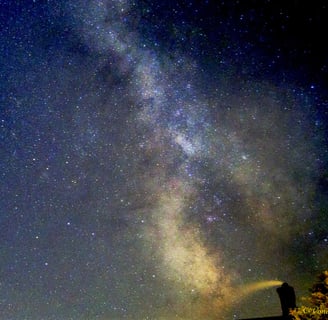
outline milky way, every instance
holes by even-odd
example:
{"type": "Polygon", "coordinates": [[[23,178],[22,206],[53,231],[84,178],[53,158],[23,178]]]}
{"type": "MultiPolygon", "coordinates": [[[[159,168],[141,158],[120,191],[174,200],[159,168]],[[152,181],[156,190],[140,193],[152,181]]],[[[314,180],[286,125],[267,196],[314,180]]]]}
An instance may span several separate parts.
{"type": "MultiPolygon", "coordinates": [[[[1,110],[1,245],[1,311],[6,319],[223,319],[281,314],[276,288],[283,281],[289,281],[299,293],[304,293],[317,273],[326,267],[328,237],[327,232],[325,163],[327,157],[325,124],[322,109],[324,99],[312,94],[313,84],[306,89],[288,78],[277,81],[272,77],[249,76],[246,70],[253,68],[245,59],[243,72],[236,72],[237,63],[223,64],[222,59],[202,61],[188,52],[201,28],[195,26],[182,45],[164,49],[162,43],[149,40],[140,26],[151,9],[150,4],[125,1],[68,1],[62,4],[32,4],[15,8],[18,19],[5,27],[3,44],[8,44],[2,79],[4,94],[1,110]]],[[[166,30],[170,37],[185,37],[183,18],[178,25],[166,30]]],[[[234,43],[230,38],[228,47],[233,51],[234,43]]],[[[153,16],[146,24],[149,31],[153,16]]]]}

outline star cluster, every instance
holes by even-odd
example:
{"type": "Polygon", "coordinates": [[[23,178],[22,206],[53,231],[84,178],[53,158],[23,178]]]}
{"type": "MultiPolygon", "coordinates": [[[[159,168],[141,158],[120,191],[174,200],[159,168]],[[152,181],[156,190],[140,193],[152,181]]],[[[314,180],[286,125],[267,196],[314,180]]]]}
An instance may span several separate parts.
{"type": "Polygon", "coordinates": [[[27,1],[23,4],[1,1],[1,60],[0,157],[1,249],[0,307],[4,319],[163,319],[222,319],[281,314],[279,300],[273,287],[284,281],[290,282],[299,294],[306,291],[316,274],[326,268],[328,239],[327,228],[327,46],[311,35],[324,31],[328,11],[324,1],[308,4],[261,1],[242,3],[206,1],[201,2],[95,1],[27,1]]]}

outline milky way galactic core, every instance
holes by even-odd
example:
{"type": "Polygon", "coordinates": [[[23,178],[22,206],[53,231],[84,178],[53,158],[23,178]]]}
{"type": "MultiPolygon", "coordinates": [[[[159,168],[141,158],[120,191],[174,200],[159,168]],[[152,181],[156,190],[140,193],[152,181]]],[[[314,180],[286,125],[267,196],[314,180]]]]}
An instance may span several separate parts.
{"type": "Polygon", "coordinates": [[[314,57],[320,46],[305,33],[301,42],[297,24],[309,23],[312,31],[323,23],[327,8],[320,2],[310,9],[298,4],[273,4],[269,1],[241,4],[181,2],[82,1],[30,1],[20,5],[3,2],[1,48],[3,56],[1,82],[2,89],[0,166],[1,170],[1,312],[6,319],[163,319],[226,319],[281,315],[280,303],[275,289],[285,281],[294,286],[298,297],[306,292],[318,273],[327,267],[327,162],[325,78],[328,68],[321,56],[314,57]]]}

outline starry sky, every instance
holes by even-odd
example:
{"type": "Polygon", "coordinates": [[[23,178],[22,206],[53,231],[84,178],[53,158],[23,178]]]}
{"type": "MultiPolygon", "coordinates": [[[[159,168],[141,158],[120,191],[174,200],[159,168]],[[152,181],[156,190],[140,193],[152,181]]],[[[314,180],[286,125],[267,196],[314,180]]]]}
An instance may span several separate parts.
{"type": "Polygon", "coordinates": [[[298,297],[305,294],[319,272],[327,268],[328,254],[328,174],[327,167],[328,47],[325,35],[328,21],[326,1],[273,1],[267,0],[235,1],[57,0],[11,1],[1,0],[0,21],[0,177],[0,311],[2,319],[15,320],[196,320],[233,319],[281,314],[280,305],[275,289],[283,280],[294,286],[298,297]]]}

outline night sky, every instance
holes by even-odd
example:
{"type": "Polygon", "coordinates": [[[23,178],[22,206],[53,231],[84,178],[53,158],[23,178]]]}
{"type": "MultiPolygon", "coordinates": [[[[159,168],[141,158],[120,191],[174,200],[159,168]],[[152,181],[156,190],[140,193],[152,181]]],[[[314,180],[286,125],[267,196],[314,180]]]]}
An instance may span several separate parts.
{"type": "Polygon", "coordinates": [[[328,146],[327,142],[328,104],[328,6],[326,1],[268,0],[232,1],[165,1],[95,0],[21,1],[1,0],[0,17],[0,229],[0,318],[6,320],[209,320],[281,315],[281,310],[276,289],[283,280],[294,286],[298,297],[305,294],[319,273],[328,267],[328,146]]]}

